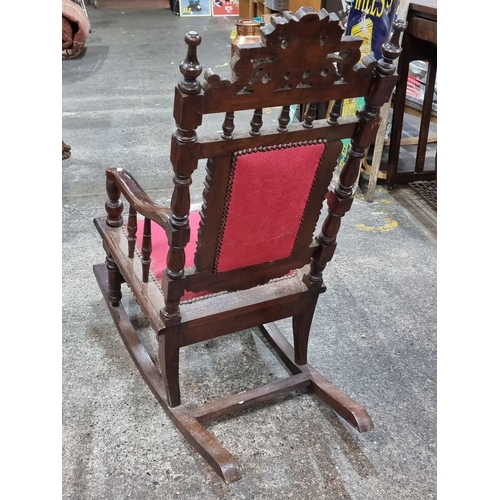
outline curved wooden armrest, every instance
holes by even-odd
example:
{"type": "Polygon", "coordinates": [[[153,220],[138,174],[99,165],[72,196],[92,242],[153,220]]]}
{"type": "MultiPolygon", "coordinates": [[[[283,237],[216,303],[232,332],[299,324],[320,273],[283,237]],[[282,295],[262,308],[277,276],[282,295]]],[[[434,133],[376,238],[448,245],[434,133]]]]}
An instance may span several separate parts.
{"type": "Polygon", "coordinates": [[[169,207],[157,205],[146,193],[133,176],[127,170],[120,168],[112,168],[106,170],[106,178],[116,184],[125,198],[136,211],[142,215],[152,220],[166,230],[171,226],[169,220],[171,212],[169,207]]]}

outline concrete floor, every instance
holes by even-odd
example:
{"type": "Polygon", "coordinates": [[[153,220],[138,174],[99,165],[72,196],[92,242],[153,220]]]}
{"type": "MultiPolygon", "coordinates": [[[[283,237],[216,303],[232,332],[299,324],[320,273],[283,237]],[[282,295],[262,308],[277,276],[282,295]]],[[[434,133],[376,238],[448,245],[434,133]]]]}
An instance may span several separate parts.
{"type": "MultiPolygon", "coordinates": [[[[378,185],[373,203],[366,202],[360,189],[340,231],[337,253],[324,276],[328,291],[321,296],[311,332],[310,364],[368,409],[376,428],[360,435],[307,392],[209,423],[208,427],[240,462],[244,478],[228,487],[187,443],[162,410],[136,370],[117,333],[92,272],[92,265],[104,261],[103,249],[91,219],[104,214],[105,192],[104,169],[115,165],[130,170],[155,200],[167,201],[171,191],[172,172],[169,163],[169,137],[175,126],[172,117],[173,86],[179,78],[178,64],[184,57],[183,35],[192,28],[202,34],[199,61],[228,77],[230,34],[236,18],[178,18],[167,8],[111,8],[102,4],[98,9],[87,8],[92,28],[83,57],[62,63],[62,139],[73,147],[71,159],[62,162],[63,245],[62,392],[62,498],[74,500],[168,499],[205,500],[236,499],[276,499],[415,500],[436,498],[436,214],[422,209],[403,188],[390,192],[378,185]]],[[[263,346],[256,331],[248,331],[184,351],[180,375],[194,402],[281,375],[282,367],[263,346]]],[[[202,170],[193,177],[193,202],[200,202],[204,178],[202,170]]],[[[141,330],[145,330],[139,311],[136,320],[141,330]]],[[[282,324],[288,336],[291,326],[282,324]]]]}

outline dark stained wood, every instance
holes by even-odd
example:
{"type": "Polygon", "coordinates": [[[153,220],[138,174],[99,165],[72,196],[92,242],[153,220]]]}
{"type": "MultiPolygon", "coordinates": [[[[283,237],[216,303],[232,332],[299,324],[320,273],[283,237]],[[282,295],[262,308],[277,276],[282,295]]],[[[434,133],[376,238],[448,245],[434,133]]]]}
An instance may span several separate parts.
{"type": "Polygon", "coordinates": [[[111,253],[108,252],[106,256],[106,266],[108,274],[108,295],[111,305],[115,307],[119,305],[122,297],[121,288],[122,276],[118,267],[111,253]]]}
{"type": "Polygon", "coordinates": [[[136,233],[137,235],[137,211],[131,204],[129,207],[129,215],[127,225],[128,252],[128,257],[133,258],[134,256],[137,238],[136,233]]]}
{"type": "MultiPolygon", "coordinates": [[[[232,81],[222,79],[209,68],[200,82],[203,69],[197,54],[201,36],[193,31],[186,34],[187,56],[180,64],[181,79],[175,89],[173,114],[177,126],[171,137],[170,158],[174,174],[172,196],[169,207],[156,204],[128,171],[116,168],[106,170],[106,216],[93,219],[106,252],[106,263],[94,266],[94,272],[116,326],[142,376],[169,417],[197,451],[228,484],[241,478],[241,471],[230,453],[201,425],[203,421],[219,417],[307,387],[361,433],[374,427],[365,409],[339,390],[308,364],[307,353],[311,326],[319,294],[326,292],[321,273],[334,255],[341,218],[351,208],[354,184],[367,146],[374,140],[380,121],[380,107],[389,100],[397,78],[394,62],[401,52],[396,40],[404,26],[399,24],[392,40],[383,46],[383,58],[378,62],[369,56],[360,61],[361,37],[344,37],[337,15],[303,6],[295,15],[287,12],[260,29],[261,39],[231,47],[232,81]],[[292,147],[307,151],[306,146],[321,147],[322,157],[309,166],[312,183],[299,207],[301,216],[293,227],[280,230],[293,235],[287,257],[264,258],[261,263],[219,272],[219,258],[239,156],[256,152],[264,154],[292,147]],[[179,380],[179,349],[256,326],[261,329],[269,347],[291,372],[289,377],[188,410],[182,403],[179,380]],[[134,329],[121,300],[121,284],[126,283],[158,338],[158,368],[152,361],[134,329]],[[170,247],[166,255],[161,287],[148,278],[151,251],[150,220],[163,227],[170,247]],[[191,176],[201,160],[207,160],[200,228],[194,232],[189,225],[191,176]],[[347,97],[365,97],[365,107],[354,117],[340,117],[338,104],[347,97]],[[223,112],[222,132],[197,133],[205,114],[223,112]],[[342,138],[352,138],[347,159],[334,190],[328,189],[342,149],[342,138]],[[288,343],[273,322],[291,317],[293,329],[293,347],[288,343]],[[290,124],[290,105],[308,105],[302,122],[290,124]],[[252,119],[240,129],[235,129],[235,113],[241,110],[252,111],[252,119]],[[142,249],[136,249],[137,215],[146,218],[142,249]],[[283,107],[277,123],[265,123],[263,108],[283,107]],[[186,245],[194,237],[197,243],[193,267],[186,267],[186,245]],[[336,101],[328,118],[317,116],[318,106],[330,101],[336,101]],[[326,198],[328,210],[317,238],[313,237],[326,198]],[[127,234],[121,227],[124,223],[122,197],[129,205],[127,234]],[[183,299],[185,292],[209,292],[201,298],[183,299]],[[308,46],[308,58],[303,57],[303,46],[308,46]]],[[[283,205],[299,204],[291,191],[283,199],[283,205]]],[[[273,251],[272,241],[259,244],[263,250],[273,251]]],[[[266,220],[276,221],[275,213],[265,213],[266,220]]],[[[272,186],[277,197],[281,185],[272,186]]],[[[271,183],[266,176],[260,186],[271,183]]],[[[245,252],[244,246],[234,251],[245,252]]]]}
{"type": "Polygon", "coordinates": [[[171,211],[168,207],[157,205],[144,191],[130,173],[120,168],[111,168],[106,171],[106,187],[108,195],[108,200],[105,205],[108,215],[106,219],[106,224],[111,227],[121,227],[123,223],[123,204],[119,197],[123,195],[136,211],[140,213],[144,216],[154,221],[167,231],[170,229],[169,219],[171,211]]]}
{"type": "Polygon", "coordinates": [[[235,76],[232,81],[222,79],[211,70],[207,70],[203,85],[205,98],[204,113],[215,113],[221,111],[258,108],[250,103],[266,102],[266,106],[279,106],[288,102],[296,104],[314,103],[369,94],[370,80],[377,63],[373,57],[367,56],[360,63],[360,52],[361,38],[352,36],[345,37],[337,16],[323,9],[317,13],[311,7],[303,7],[294,15],[286,11],[282,17],[272,18],[271,22],[261,29],[262,36],[266,38],[266,45],[248,44],[236,47],[232,60],[232,66],[235,76]],[[304,57],[304,40],[307,40],[308,57],[304,57]]]}
{"type": "Polygon", "coordinates": [[[227,112],[225,116],[225,119],[223,125],[222,124],[223,133],[221,137],[224,139],[232,139],[232,133],[235,127],[234,126],[234,112],[227,112]]]}
{"type": "Polygon", "coordinates": [[[257,108],[259,109],[255,109],[253,117],[250,124],[251,124],[251,129],[250,133],[252,136],[256,136],[260,135],[260,127],[261,129],[263,123],[262,120],[262,112],[263,112],[262,108],[257,108]]]}
{"type": "Polygon", "coordinates": [[[144,227],[142,243],[141,251],[142,259],[142,270],[143,268],[142,278],[143,282],[147,282],[149,278],[149,273],[151,262],[150,256],[152,252],[151,229],[151,219],[145,217],[144,222],[144,227]]]}
{"type": "Polygon", "coordinates": [[[207,161],[205,187],[203,194],[203,198],[205,202],[201,211],[201,219],[197,242],[197,251],[195,255],[195,263],[197,271],[210,271],[213,269],[219,238],[214,239],[212,235],[219,233],[221,221],[223,217],[224,204],[216,203],[216,201],[224,198],[229,183],[230,157],[223,156],[216,158],[211,158],[207,161]]]}
{"type": "Polygon", "coordinates": [[[415,173],[424,173],[425,159],[427,148],[427,142],[432,111],[432,105],[435,82],[437,74],[437,64],[431,64],[428,66],[427,83],[424,95],[424,101],[422,109],[418,143],[417,150],[417,156],[415,166],[415,173]]]}
{"type": "Polygon", "coordinates": [[[232,132],[232,141],[225,141],[218,136],[206,138],[208,142],[198,143],[198,153],[200,158],[210,158],[216,156],[230,155],[235,151],[241,151],[247,148],[249,143],[254,148],[265,147],[288,143],[295,143],[301,141],[324,139],[329,142],[351,137],[358,126],[360,120],[356,117],[351,116],[339,118],[337,126],[333,127],[325,120],[315,120],[313,128],[304,128],[301,122],[288,125],[288,131],[279,132],[275,129],[269,129],[261,130],[261,134],[253,138],[251,142],[248,141],[249,135],[248,131],[236,131],[232,132]]]}
{"type": "Polygon", "coordinates": [[[306,128],[313,128],[313,121],[315,120],[316,116],[317,103],[312,103],[308,105],[307,110],[305,114],[303,123],[302,125],[306,128]]]}
{"type": "Polygon", "coordinates": [[[143,345],[122,304],[113,307],[107,296],[107,274],[103,264],[94,266],[93,270],[117,329],[130,355],[148,386],[168,416],[187,440],[228,484],[241,479],[241,471],[238,464],[234,458],[205,427],[200,424],[196,418],[181,405],[173,408],[168,404],[163,377],[150,357],[146,349],[143,345]]]}
{"type": "Polygon", "coordinates": [[[67,145],[63,140],[62,143],[62,160],[69,159],[71,155],[71,146],[67,145]]]}
{"type": "Polygon", "coordinates": [[[299,365],[303,365],[307,364],[307,353],[310,330],[312,321],[316,306],[318,295],[312,295],[305,300],[309,300],[309,304],[301,310],[298,314],[294,314],[292,322],[295,359],[295,363],[299,365]]]}
{"type": "Polygon", "coordinates": [[[437,22],[434,20],[425,19],[420,17],[414,17],[412,21],[411,25],[409,26],[408,33],[417,38],[428,42],[436,44],[437,42],[437,22]]]}
{"type": "Polygon", "coordinates": [[[279,125],[277,129],[280,132],[284,132],[288,131],[288,125],[290,121],[290,105],[284,105],[281,112],[279,117],[278,120],[279,125]]]}
{"type": "Polygon", "coordinates": [[[293,375],[281,380],[253,389],[248,390],[241,393],[235,394],[223,399],[201,405],[192,410],[192,415],[200,421],[204,421],[214,419],[232,413],[236,411],[240,411],[250,406],[267,401],[271,399],[308,386],[310,385],[310,380],[307,374],[301,373],[302,374],[293,375]]]}
{"type": "Polygon", "coordinates": [[[118,185],[107,175],[106,184],[106,188],[108,199],[105,206],[108,216],[106,222],[110,227],[121,227],[123,223],[123,219],[122,215],[123,209],[123,204],[120,198],[121,191],[118,185]]]}
{"type": "Polygon", "coordinates": [[[330,115],[328,121],[329,124],[333,125],[338,124],[338,120],[341,114],[341,112],[342,100],[335,100],[330,113],[330,115]]]}
{"type": "Polygon", "coordinates": [[[293,348],[286,339],[275,324],[270,323],[261,326],[261,330],[278,355],[288,367],[292,373],[308,373],[310,377],[311,385],[312,390],[327,404],[331,407],[350,424],[360,432],[365,432],[374,428],[374,425],[365,408],[357,403],[326,379],[319,374],[313,367],[308,364],[300,366],[293,361],[293,348]]]}

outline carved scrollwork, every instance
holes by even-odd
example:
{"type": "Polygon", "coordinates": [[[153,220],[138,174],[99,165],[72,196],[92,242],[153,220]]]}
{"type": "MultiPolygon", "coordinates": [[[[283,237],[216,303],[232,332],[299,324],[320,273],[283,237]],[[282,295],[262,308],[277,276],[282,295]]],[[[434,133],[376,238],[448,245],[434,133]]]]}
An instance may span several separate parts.
{"type": "Polygon", "coordinates": [[[270,23],[261,28],[261,42],[237,46],[231,61],[231,66],[234,76],[232,81],[222,79],[211,70],[206,70],[203,90],[207,92],[223,89],[233,95],[254,93],[256,94],[299,89],[328,87],[337,83],[350,83],[358,77],[363,78],[366,73],[372,73],[377,64],[373,57],[367,56],[360,62],[362,38],[355,36],[344,36],[344,31],[337,15],[322,9],[317,12],[312,7],[301,7],[294,16],[290,11],[285,11],[282,17],[272,16],[270,23]],[[290,66],[290,59],[295,62],[290,66]]]}

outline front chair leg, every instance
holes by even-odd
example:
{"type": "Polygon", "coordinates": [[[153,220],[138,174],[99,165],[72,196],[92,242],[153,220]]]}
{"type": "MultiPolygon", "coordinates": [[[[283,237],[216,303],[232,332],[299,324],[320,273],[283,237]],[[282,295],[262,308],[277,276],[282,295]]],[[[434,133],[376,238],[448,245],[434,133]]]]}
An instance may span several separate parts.
{"type": "Polygon", "coordinates": [[[180,405],[179,367],[179,347],[173,340],[173,338],[166,338],[166,335],[160,335],[159,339],[158,354],[161,371],[167,395],[167,400],[170,407],[176,407],[180,405]]]}
{"type": "Polygon", "coordinates": [[[123,278],[120,271],[113,258],[111,254],[107,254],[106,259],[106,266],[108,273],[108,295],[112,306],[116,307],[119,305],[122,298],[121,287],[121,283],[123,282],[123,278]]]}

